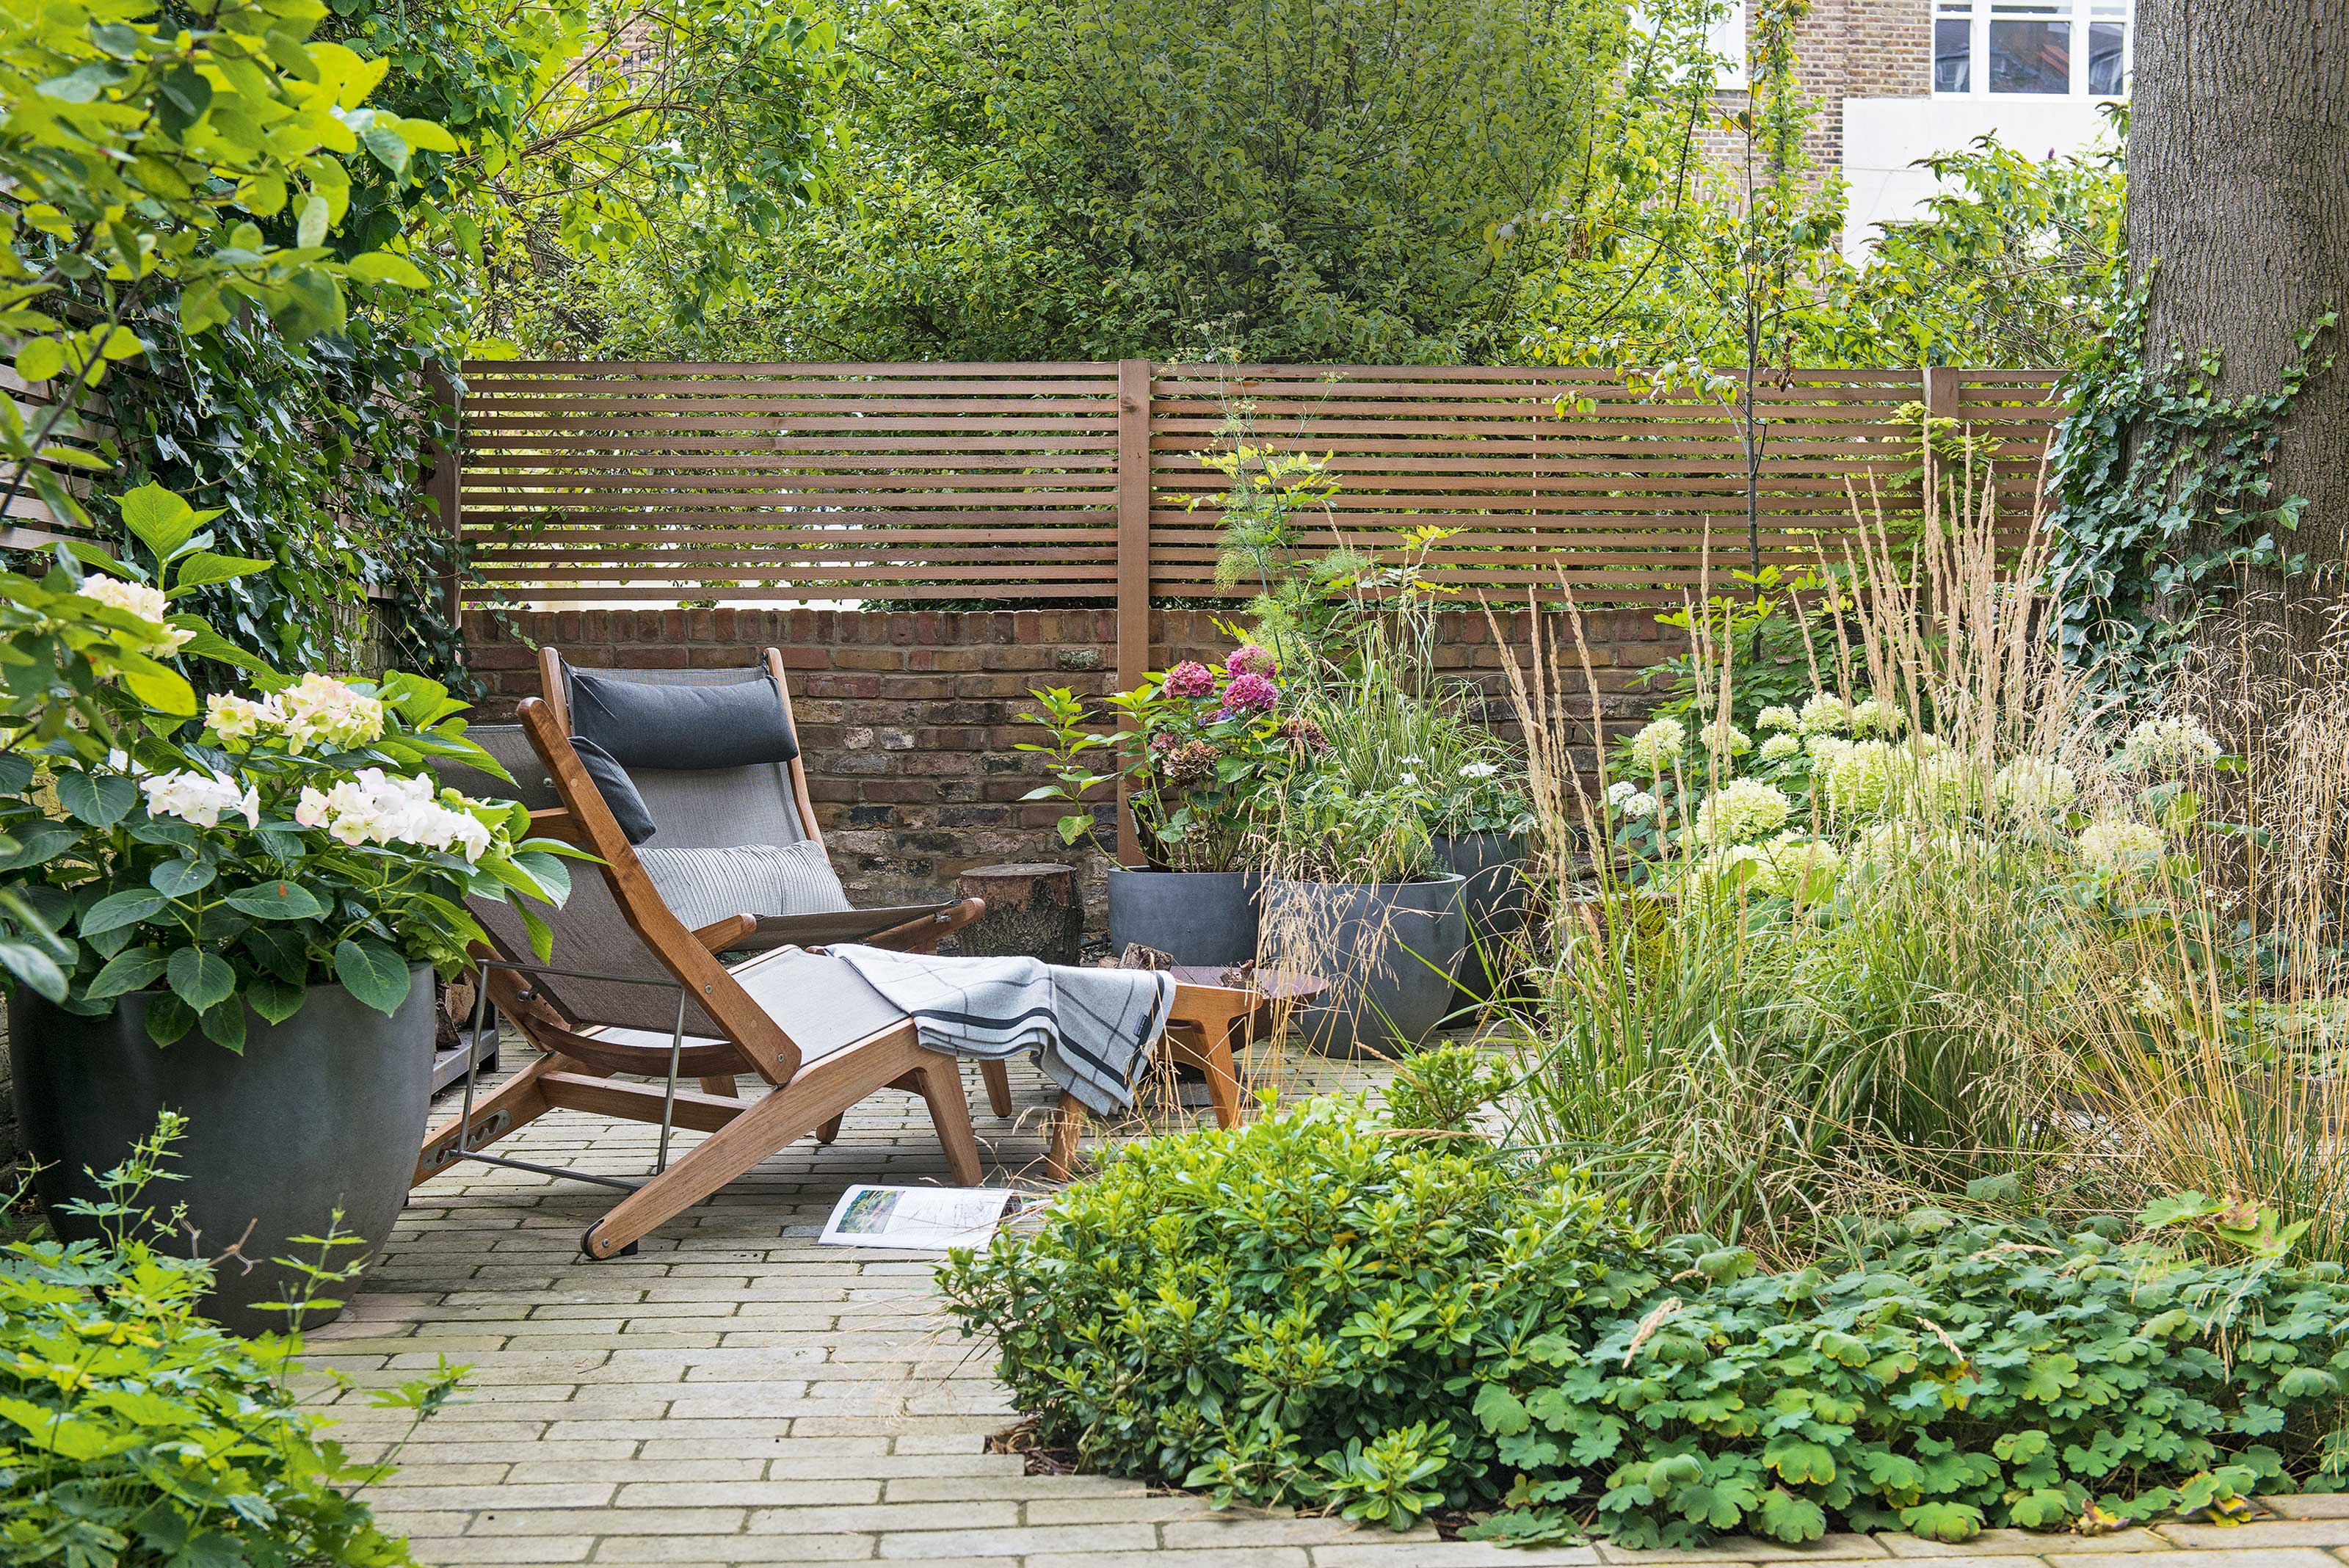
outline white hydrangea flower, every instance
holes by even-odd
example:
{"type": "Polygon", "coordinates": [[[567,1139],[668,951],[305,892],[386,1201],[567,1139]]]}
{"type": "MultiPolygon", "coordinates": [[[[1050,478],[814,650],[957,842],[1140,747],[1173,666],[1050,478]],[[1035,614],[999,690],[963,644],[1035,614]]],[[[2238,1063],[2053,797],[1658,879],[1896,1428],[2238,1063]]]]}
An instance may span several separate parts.
{"type": "Polygon", "coordinates": [[[168,625],[169,605],[163,591],[155,587],[92,573],[85,577],[77,596],[151,622],[159,628],[156,636],[140,644],[140,650],[157,657],[169,657],[194,637],[194,631],[168,625]]]}
{"type": "Polygon", "coordinates": [[[1910,754],[1903,773],[1909,801],[1920,815],[1936,817],[1952,816],[1968,809],[1975,792],[1973,771],[1961,757],[1947,750],[1920,757],[1910,754]]]}
{"type": "Polygon", "coordinates": [[[1700,738],[1708,750],[1730,757],[1743,756],[1753,750],[1754,742],[1747,733],[1733,724],[1716,723],[1701,732],[1700,738]]]}
{"type": "Polygon", "coordinates": [[[1846,864],[1851,868],[1878,876],[1885,874],[1910,857],[1917,849],[1917,836],[1909,825],[1897,821],[1874,823],[1861,829],[1853,838],[1846,864]]]}
{"type": "Polygon", "coordinates": [[[1929,758],[1945,753],[1951,749],[1941,738],[1929,732],[1920,732],[1906,742],[1907,749],[1914,755],[1920,758],[1929,758]]]}
{"type": "Polygon", "coordinates": [[[1764,762],[1775,762],[1801,754],[1803,750],[1803,743],[1797,736],[1785,732],[1770,735],[1762,742],[1759,751],[1759,758],[1764,762]]]}
{"type": "Polygon", "coordinates": [[[2223,753],[2220,743],[2202,725],[2191,718],[2162,716],[2142,721],[2129,732],[2113,763],[2116,771],[2126,774],[2179,772],[2210,763],[2223,753]]]}
{"type": "Polygon", "coordinates": [[[1829,809],[1835,815],[1850,818],[1880,813],[1891,798],[1894,786],[1893,746],[1883,741],[1870,740],[1842,743],[1822,757],[1816,757],[1817,776],[1829,809]]]}
{"type": "Polygon", "coordinates": [[[1772,895],[1809,903],[1829,898],[1845,867],[1844,857],[1832,844],[1790,830],[1761,846],[1764,865],[1763,886],[1772,895]]]}
{"type": "Polygon", "coordinates": [[[2150,977],[2140,977],[2133,990],[2132,1005],[2137,1012],[2150,1018],[2168,1019],[2173,1015],[2174,1003],[2163,987],[2150,977]]]}
{"type": "Polygon", "coordinates": [[[1800,726],[1800,719],[1794,708],[1785,705],[1769,705],[1763,710],[1757,718],[1757,727],[1764,731],[1792,732],[1800,726]]]}
{"type": "Polygon", "coordinates": [[[1642,818],[1654,815],[1661,808],[1661,803],[1655,795],[1646,792],[1637,792],[1625,798],[1620,808],[1627,817],[1642,818]]]}
{"type": "Polygon", "coordinates": [[[2094,869],[2115,872],[2148,870],[2159,858],[2168,846],[2162,831],[2149,825],[2130,821],[2110,819],[2091,824],[2080,833],[2075,845],[2084,863],[2094,869]]]}
{"type": "Polygon", "coordinates": [[[1706,797],[1697,807],[1693,826],[1696,837],[1706,844],[1736,843],[1760,837],[1783,826],[1791,814],[1791,804],[1776,786],[1754,779],[1733,780],[1706,797]]]}
{"type": "Polygon", "coordinates": [[[1609,786],[1606,797],[1609,806],[1619,807],[1633,794],[1638,792],[1637,785],[1629,780],[1617,780],[1609,786]]]}
{"type": "Polygon", "coordinates": [[[218,826],[222,816],[233,813],[243,815],[249,826],[258,826],[259,804],[256,788],[241,786],[233,778],[191,769],[149,775],[140,780],[150,815],[171,815],[205,828],[218,826]]]}
{"type": "Polygon", "coordinates": [[[256,700],[232,694],[213,694],[207,698],[207,725],[222,744],[231,747],[247,745],[262,734],[278,730],[284,723],[284,712],[274,695],[256,700]]]}
{"type": "Polygon", "coordinates": [[[1902,714],[1889,704],[1874,697],[1859,700],[1850,710],[1849,722],[1853,734],[1859,736],[1879,736],[1889,738],[1897,734],[1902,724],[1902,714]]]}
{"type": "Polygon", "coordinates": [[[1993,794],[1999,805],[2023,816],[2049,816],[2068,807],[2078,797],[2077,781],[2072,770],[2061,764],[2028,755],[2015,758],[1998,770],[1993,779],[1993,794]]]}
{"type": "Polygon", "coordinates": [[[1855,743],[1837,735],[1823,734],[1811,737],[1803,743],[1816,773],[1830,764],[1833,759],[1850,748],[1855,743]]]}
{"type": "Polygon", "coordinates": [[[437,803],[430,781],[421,775],[407,779],[370,766],[324,792],[305,786],[295,811],[295,820],[305,827],[322,828],[345,845],[405,843],[430,849],[460,852],[469,863],[475,863],[490,846],[492,834],[471,813],[437,803]]]}
{"type": "Polygon", "coordinates": [[[1846,729],[1850,724],[1851,711],[1840,698],[1831,693],[1819,692],[1804,703],[1798,715],[1798,727],[1805,734],[1816,735],[1832,733],[1846,729]]]}
{"type": "Polygon", "coordinates": [[[1458,771],[1461,777],[1479,781],[1491,778],[1500,771],[1495,763],[1485,762],[1471,762],[1462,766],[1458,771]]]}
{"type": "Polygon", "coordinates": [[[1687,738],[1686,727],[1678,720],[1667,717],[1654,720],[1635,733],[1630,743],[1630,754],[1635,764],[1649,776],[1659,775],[1667,770],[1684,747],[1687,738]]]}
{"type": "Polygon", "coordinates": [[[282,722],[289,750],[298,753],[316,742],[342,749],[369,744],[382,736],[387,716],[382,703],[328,676],[313,671],[275,695],[283,715],[282,722]]]}
{"type": "Polygon", "coordinates": [[[1736,844],[1714,851],[1695,861],[1690,867],[1689,885],[1695,891],[1708,893],[1753,884],[1758,891],[1767,874],[1767,863],[1761,847],[1749,844],[1736,844]]]}

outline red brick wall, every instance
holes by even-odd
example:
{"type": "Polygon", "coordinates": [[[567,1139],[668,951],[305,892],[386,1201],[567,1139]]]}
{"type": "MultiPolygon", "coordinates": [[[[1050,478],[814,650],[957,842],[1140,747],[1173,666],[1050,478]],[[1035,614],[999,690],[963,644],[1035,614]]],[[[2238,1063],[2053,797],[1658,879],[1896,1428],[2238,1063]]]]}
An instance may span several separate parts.
{"type": "MultiPolygon", "coordinates": [[[[1054,802],[1022,804],[1019,797],[1044,780],[1039,757],[1014,748],[1040,732],[1019,721],[1032,688],[1064,685],[1094,696],[1111,689],[1115,661],[1115,613],[1101,609],[999,612],[672,609],[467,613],[468,659],[491,688],[478,718],[506,722],[521,697],[537,692],[534,646],[552,643],[578,665],[648,668],[743,666],[775,645],[789,670],[806,770],[827,845],[852,898],[861,905],[903,901],[951,888],[956,874],[971,866],[1010,861],[1081,861],[1092,922],[1101,920],[1096,858],[1062,847],[1052,826],[1066,808],[1054,802]]],[[[1649,706],[1638,677],[1680,646],[1647,610],[1588,613],[1582,631],[1611,722],[1628,723],[1649,706]]],[[[1494,723],[1514,728],[1500,646],[1481,612],[1445,615],[1436,656],[1443,673],[1478,683],[1494,723]]],[[[1153,669],[1189,657],[1217,659],[1233,646],[1203,611],[1154,612],[1153,669]]],[[[1503,624],[1520,649],[1528,631],[1522,615],[1503,624]]],[[[1573,639],[1560,618],[1545,635],[1573,639]]],[[[1571,687],[1578,708],[1584,700],[1578,671],[1571,687]]]]}
{"type": "MultiPolygon", "coordinates": [[[[1815,0],[1808,16],[1796,26],[1795,47],[1798,77],[1805,90],[1818,100],[1818,110],[1805,142],[1815,173],[1823,176],[1840,171],[1843,149],[1843,102],[1847,98],[1920,97],[1931,94],[1931,0],[1815,0]]],[[[1706,154],[1727,169],[1743,171],[1743,140],[1715,125],[1701,133],[1706,154]]],[[[1724,115],[1746,109],[1750,95],[1735,90],[1716,95],[1724,115]]]]}

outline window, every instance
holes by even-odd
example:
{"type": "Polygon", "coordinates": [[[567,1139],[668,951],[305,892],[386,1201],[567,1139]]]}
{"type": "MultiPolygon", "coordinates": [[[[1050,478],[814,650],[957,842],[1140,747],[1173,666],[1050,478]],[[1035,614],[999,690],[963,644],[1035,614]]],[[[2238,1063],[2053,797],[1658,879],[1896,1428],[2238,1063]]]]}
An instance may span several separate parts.
{"type": "Polygon", "coordinates": [[[2129,0],[1938,0],[1933,19],[1933,91],[1942,95],[2123,96],[2128,88],[2129,0]]]}
{"type": "Polygon", "coordinates": [[[1747,57],[1747,0],[1654,0],[1650,4],[1632,4],[1627,16],[1634,32],[1668,42],[1674,49],[1692,48],[1694,24],[1700,17],[1712,16],[1704,23],[1702,40],[1705,49],[1715,57],[1715,88],[1721,90],[1745,90],[1749,86],[1747,57]]]}
{"type": "Polygon", "coordinates": [[[1729,0],[1724,16],[1708,26],[1705,38],[1710,50],[1720,57],[1716,86],[1722,89],[1744,89],[1749,87],[1747,56],[1746,0],[1729,0]]]}

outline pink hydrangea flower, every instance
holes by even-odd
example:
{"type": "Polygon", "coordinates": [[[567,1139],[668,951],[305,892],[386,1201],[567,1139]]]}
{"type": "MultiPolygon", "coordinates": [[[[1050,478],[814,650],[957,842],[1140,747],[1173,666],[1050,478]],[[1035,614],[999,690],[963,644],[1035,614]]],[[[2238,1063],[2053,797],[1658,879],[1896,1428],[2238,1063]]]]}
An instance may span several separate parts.
{"type": "Polygon", "coordinates": [[[1279,699],[1279,689],[1274,681],[1263,674],[1251,672],[1235,676],[1226,687],[1224,697],[1226,711],[1267,712],[1277,706],[1279,699]]]}
{"type": "Polygon", "coordinates": [[[1187,660],[1178,664],[1167,672],[1163,682],[1164,692],[1175,697],[1194,700],[1213,695],[1216,681],[1214,674],[1207,667],[1196,661],[1187,660]]]}
{"type": "Polygon", "coordinates": [[[1262,646],[1251,643],[1238,648],[1226,659],[1224,668],[1229,676],[1237,677],[1253,675],[1269,677],[1277,671],[1277,662],[1272,653],[1262,646]]]}

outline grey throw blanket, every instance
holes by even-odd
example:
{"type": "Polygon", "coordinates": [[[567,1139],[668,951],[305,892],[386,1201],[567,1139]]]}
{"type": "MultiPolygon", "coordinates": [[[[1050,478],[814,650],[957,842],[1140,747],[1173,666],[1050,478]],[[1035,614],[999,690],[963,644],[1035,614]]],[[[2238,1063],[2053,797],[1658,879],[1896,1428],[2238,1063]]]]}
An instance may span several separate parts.
{"type": "Polygon", "coordinates": [[[934,1051],[968,1057],[1005,1058],[1025,1052],[1035,1055],[1045,1074],[1096,1114],[1112,1114],[1132,1106],[1134,1083],[1165,1026],[1176,990],[1173,976],[1161,971],[1053,966],[1025,957],[941,957],[851,944],[833,944],[826,949],[916,1023],[920,1044],[934,1051]]]}

